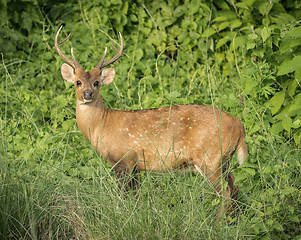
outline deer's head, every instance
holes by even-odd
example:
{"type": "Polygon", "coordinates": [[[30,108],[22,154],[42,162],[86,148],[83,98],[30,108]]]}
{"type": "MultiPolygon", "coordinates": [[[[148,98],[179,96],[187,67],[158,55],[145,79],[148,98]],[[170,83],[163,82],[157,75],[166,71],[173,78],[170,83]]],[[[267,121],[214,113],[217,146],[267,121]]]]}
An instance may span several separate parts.
{"type": "Polygon", "coordinates": [[[121,57],[123,50],[123,39],[120,33],[121,43],[121,49],[119,50],[112,44],[114,49],[118,52],[116,56],[109,60],[104,62],[106,55],[106,49],[100,61],[94,69],[90,72],[85,71],[77,61],[71,47],[71,52],[72,60],[68,59],[61,51],[59,48],[59,45],[69,39],[70,34],[62,41],[58,42],[58,37],[61,30],[63,26],[61,26],[58,31],[55,38],[55,46],[56,50],[61,57],[66,63],[63,63],[61,67],[61,72],[63,79],[74,84],[76,89],[76,93],[77,101],[82,104],[94,102],[100,96],[99,89],[101,85],[106,85],[110,84],[113,80],[115,76],[115,68],[109,68],[103,69],[107,66],[111,64],[121,57]]]}

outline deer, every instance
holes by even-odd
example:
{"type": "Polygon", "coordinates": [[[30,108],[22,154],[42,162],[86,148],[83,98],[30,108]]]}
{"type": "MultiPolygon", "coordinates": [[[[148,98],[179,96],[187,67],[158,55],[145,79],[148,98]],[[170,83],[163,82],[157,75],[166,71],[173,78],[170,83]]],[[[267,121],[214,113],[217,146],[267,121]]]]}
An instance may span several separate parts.
{"type": "MultiPolygon", "coordinates": [[[[230,161],[235,152],[240,165],[244,162],[248,154],[247,146],[245,142],[245,129],[241,121],[227,113],[213,107],[193,104],[181,105],[173,105],[159,108],[135,110],[119,110],[107,108],[104,104],[100,92],[100,86],[111,84],[115,76],[115,68],[105,68],[122,57],[124,46],[123,38],[120,32],[120,49],[116,48],[112,42],[112,46],[117,53],[112,59],[105,61],[107,47],[100,61],[92,71],[85,71],[77,61],[71,47],[71,54],[72,60],[66,57],[58,46],[69,39],[70,35],[58,43],[58,37],[63,26],[61,26],[55,35],[55,49],[64,62],[61,66],[61,74],[64,80],[74,84],[76,93],[76,123],[84,136],[101,156],[113,166],[117,178],[122,179],[132,173],[137,173],[141,171],[164,171],[175,170],[181,167],[186,167],[203,176],[214,189],[220,198],[224,196],[218,215],[220,218],[225,211],[227,215],[233,212],[233,200],[237,199],[239,188],[234,185],[234,177],[230,168],[230,161]],[[227,186],[223,188],[222,179],[227,182],[227,186]]],[[[135,188],[135,184],[131,181],[126,181],[130,188],[135,188]]]]}

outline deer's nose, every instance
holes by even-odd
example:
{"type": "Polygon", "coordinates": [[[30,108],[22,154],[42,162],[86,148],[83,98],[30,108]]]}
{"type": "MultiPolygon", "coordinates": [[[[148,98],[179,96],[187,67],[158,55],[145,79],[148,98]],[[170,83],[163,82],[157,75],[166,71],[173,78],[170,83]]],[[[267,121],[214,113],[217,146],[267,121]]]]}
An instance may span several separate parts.
{"type": "Polygon", "coordinates": [[[83,93],[83,99],[86,100],[92,100],[93,98],[93,94],[91,90],[84,90],[83,93]]]}

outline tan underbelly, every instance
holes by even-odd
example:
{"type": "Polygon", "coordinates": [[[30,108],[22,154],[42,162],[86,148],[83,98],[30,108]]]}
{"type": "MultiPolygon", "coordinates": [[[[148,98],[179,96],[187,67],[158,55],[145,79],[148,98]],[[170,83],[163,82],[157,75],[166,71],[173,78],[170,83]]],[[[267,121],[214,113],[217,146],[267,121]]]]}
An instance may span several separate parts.
{"type": "Polygon", "coordinates": [[[166,153],[158,152],[143,152],[138,155],[137,162],[137,170],[142,171],[158,171],[170,169],[177,169],[179,168],[188,161],[188,158],[184,156],[183,152],[177,153],[179,152],[170,152],[166,153]]]}

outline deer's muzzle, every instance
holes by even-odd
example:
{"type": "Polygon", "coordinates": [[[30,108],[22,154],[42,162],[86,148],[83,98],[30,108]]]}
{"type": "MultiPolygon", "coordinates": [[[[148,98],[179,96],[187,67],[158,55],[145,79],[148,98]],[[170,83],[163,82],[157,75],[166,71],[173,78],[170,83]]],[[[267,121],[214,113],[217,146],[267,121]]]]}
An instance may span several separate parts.
{"type": "Polygon", "coordinates": [[[93,94],[91,90],[87,90],[83,91],[83,97],[82,95],[83,99],[84,100],[91,101],[93,98],[93,94]]]}

